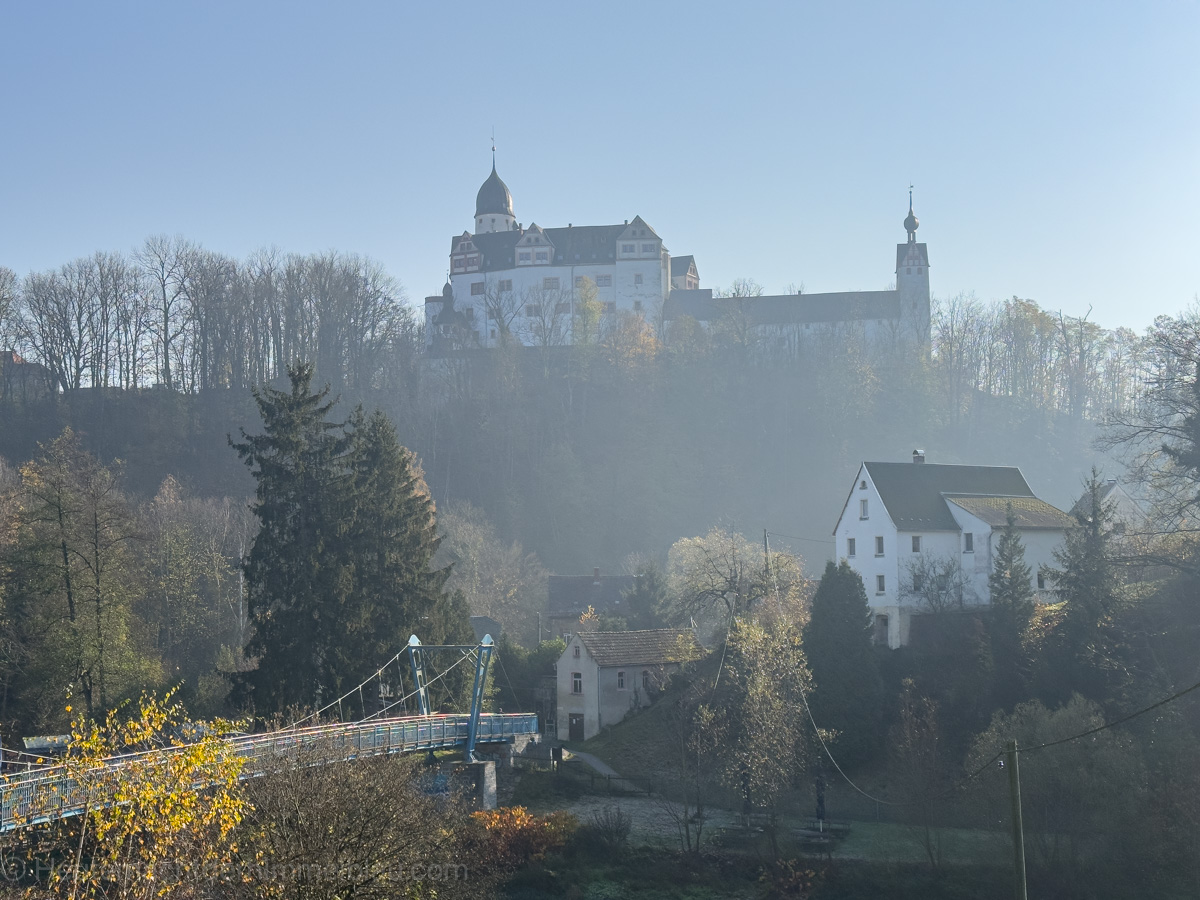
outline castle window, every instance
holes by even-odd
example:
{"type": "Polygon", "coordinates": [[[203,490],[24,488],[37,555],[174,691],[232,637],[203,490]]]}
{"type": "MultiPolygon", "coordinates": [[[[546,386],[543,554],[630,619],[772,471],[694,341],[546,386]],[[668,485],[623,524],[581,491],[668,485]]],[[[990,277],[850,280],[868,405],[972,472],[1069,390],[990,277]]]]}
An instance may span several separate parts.
{"type": "Polygon", "coordinates": [[[861,480],[860,483],[859,488],[860,490],[864,490],[867,488],[867,484],[865,480],[861,480]]]}
{"type": "Polygon", "coordinates": [[[453,265],[455,269],[462,269],[464,266],[464,260],[461,258],[455,258],[453,265]]]}
{"type": "Polygon", "coordinates": [[[875,536],[875,556],[884,556],[884,540],[883,536],[875,536]]]}
{"type": "Polygon", "coordinates": [[[557,277],[545,277],[543,280],[543,289],[549,291],[555,291],[560,289],[560,279],[557,277]]]}
{"type": "Polygon", "coordinates": [[[1040,570],[1037,574],[1037,588],[1040,590],[1044,590],[1046,586],[1045,575],[1040,570]]]}
{"type": "Polygon", "coordinates": [[[917,269],[918,274],[923,274],[923,267],[918,267],[918,271],[917,269]]]}
{"type": "Polygon", "coordinates": [[[621,251],[623,253],[634,253],[636,248],[635,244],[630,243],[628,244],[622,244],[621,251]]]}
{"type": "Polygon", "coordinates": [[[907,274],[911,275],[912,273],[911,267],[907,267],[906,270],[906,274],[907,274]]]}
{"type": "Polygon", "coordinates": [[[579,672],[572,672],[572,694],[582,694],[582,674],[579,672]]]}
{"type": "Polygon", "coordinates": [[[607,287],[612,285],[612,275],[598,275],[596,278],[596,285],[599,287],[607,287]]]}
{"type": "Polygon", "coordinates": [[[580,288],[582,285],[584,280],[584,276],[576,276],[574,282],[575,288],[580,288]]]}
{"type": "Polygon", "coordinates": [[[525,315],[528,317],[540,317],[541,313],[541,304],[527,304],[525,307],[525,315]]]}
{"type": "Polygon", "coordinates": [[[472,282],[470,293],[474,296],[484,295],[485,291],[485,287],[483,281],[472,282]]]}
{"type": "Polygon", "coordinates": [[[573,648],[573,658],[580,658],[580,648],[577,644],[573,648]]]}
{"type": "Polygon", "coordinates": [[[634,278],[634,284],[639,285],[643,284],[643,275],[640,273],[635,273],[634,278]]]}
{"type": "Polygon", "coordinates": [[[964,533],[964,553],[974,553],[973,540],[973,533],[964,533]]]}
{"type": "Polygon", "coordinates": [[[915,535],[912,538],[912,553],[921,553],[921,536],[915,535]]]}
{"type": "Polygon", "coordinates": [[[569,303],[561,302],[555,305],[554,311],[555,315],[561,315],[569,313],[570,306],[569,303]]]}
{"type": "Polygon", "coordinates": [[[548,251],[537,251],[535,257],[535,262],[548,262],[548,251]]]}
{"type": "Polygon", "coordinates": [[[474,321],[474,307],[466,307],[464,311],[467,321],[472,322],[474,321]]]}
{"type": "Polygon", "coordinates": [[[611,315],[616,313],[616,303],[611,301],[605,303],[605,313],[611,315]]]}
{"type": "Polygon", "coordinates": [[[641,300],[635,300],[632,308],[636,311],[641,311],[643,306],[641,300]]]}
{"type": "Polygon", "coordinates": [[[876,594],[881,595],[886,593],[886,584],[885,575],[880,574],[876,576],[876,594]]]}
{"type": "Polygon", "coordinates": [[[860,500],[860,519],[864,520],[869,518],[869,512],[868,499],[864,498],[860,500]]]}
{"type": "Polygon", "coordinates": [[[531,253],[526,251],[524,252],[519,252],[518,257],[518,262],[529,262],[531,259],[531,253]]]}
{"type": "Polygon", "coordinates": [[[512,283],[511,279],[504,279],[499,282],[499,292],[512,292],[512,283]]]}
{"type": "Polygon", "coordinates": [[[617,673],[617,689],[622,691],[626,690],[625,671],[619,670],[617,673]]]}
{"type": "Polygon", "coordinates": [[[847,538],[847,557],[853,558],[856,553],[856,538],[847,538]]]}
{"type": "Polygon", "coordinates": [[[656,248],[653,243],[642,243],[642,253],[651,253],[655,252],[656,248]]]}

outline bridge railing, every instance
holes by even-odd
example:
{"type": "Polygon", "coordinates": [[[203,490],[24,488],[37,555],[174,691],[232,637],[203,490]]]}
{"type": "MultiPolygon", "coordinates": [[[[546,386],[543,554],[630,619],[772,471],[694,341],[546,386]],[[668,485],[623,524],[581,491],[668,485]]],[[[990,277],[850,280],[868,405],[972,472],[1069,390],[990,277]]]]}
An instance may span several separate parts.
{"type": "MultiPolygon", "coordinates": [[[[375,722],[340,723],[228,738],[235,755],[245,760],[241,775],[243,779],[261,776],[296,764],[317,765],[396,753],[455,748],[466,743],[470,717],[465,714],[388,719],[375,722]]],[[[110,758],[76,779],[61,764],[10,775],[0,778],[0,832],[72,816],[104,803],[113,796],[122,768],[148,756],[178,752],[181,748],[166,748],[110,758]]],[[[480,714],[477,741],[483,743],[511,740],[515,736],[537,734],[537,717],[533,714],[480,714]]]]}

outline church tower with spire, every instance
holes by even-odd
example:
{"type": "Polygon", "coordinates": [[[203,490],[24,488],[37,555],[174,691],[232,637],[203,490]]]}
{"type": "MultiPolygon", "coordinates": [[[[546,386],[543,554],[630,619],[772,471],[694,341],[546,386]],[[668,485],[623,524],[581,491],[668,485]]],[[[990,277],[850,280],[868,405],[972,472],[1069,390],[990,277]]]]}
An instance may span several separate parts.
{"type": "Polygon", "coordinates": [[[920,224],[913,210],[912,189],[910,185],[910,202],[908,214],[903,223],[907,234],[907,242],[897,245],[896,288],[900,306],[900,318],[920,345],[928,347],[930,336],[930,314],[931,300],[929,282],[929,266],[927,244],[916,242],[916,232],[920,224]]]}

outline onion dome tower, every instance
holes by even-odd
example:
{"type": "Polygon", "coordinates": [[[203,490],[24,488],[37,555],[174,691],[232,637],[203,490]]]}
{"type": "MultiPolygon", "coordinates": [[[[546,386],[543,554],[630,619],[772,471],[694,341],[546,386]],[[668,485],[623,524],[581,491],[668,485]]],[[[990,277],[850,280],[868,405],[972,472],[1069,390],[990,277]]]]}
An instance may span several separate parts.
{"type": "Polygon", "coordinates": [[[507,186],[497,174],[495,162],[495,149],[493,146],[493,166],[490,174],[477,193],[475,220],[475,234],[512,230],[515,224],[511,194],[507,186]]]}
{"type": "Polygon", "coordinates": [[[919,226],[919,220],[915,215],[913,210],[912,191],[910,187],[910,205],[908,214],[903,223],[908,235],[908,243],[915,243],[915,235],[916,231],[919,226]]]}

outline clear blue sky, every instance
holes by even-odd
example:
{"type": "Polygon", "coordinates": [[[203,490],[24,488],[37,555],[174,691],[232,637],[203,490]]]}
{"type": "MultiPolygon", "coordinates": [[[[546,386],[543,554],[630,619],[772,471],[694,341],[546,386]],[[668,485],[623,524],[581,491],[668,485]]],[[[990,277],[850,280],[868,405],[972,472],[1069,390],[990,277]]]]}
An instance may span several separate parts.
{"type": "Polygon", "coordinates": [[[1189,3],[724,3],[718,4],[294,3],[7,3],[0,14],[0,262],[24,274],[101,250],[129,250],[151,233],[178,233],[239,258],[262,245],[303,252],[333,248],[372,255],[402,281],[414,302],[441,288],[451,236],[471,227],[475,192],[490,170],[489,133],[495,126],[500,172],[512,191],[517,219],[549,226],[613,223],[641,214],[675,254],[694,253],[705,287],[752,276],[773,292],[802,281],[809,291],[877,289],[890,282],[912,180],[936,296],[974,290],[982,300],[1018,295],[1111,326],[1145,327],[1157,314],[1180,312],[1200,289],[1200,4],[1189,3]]]}

